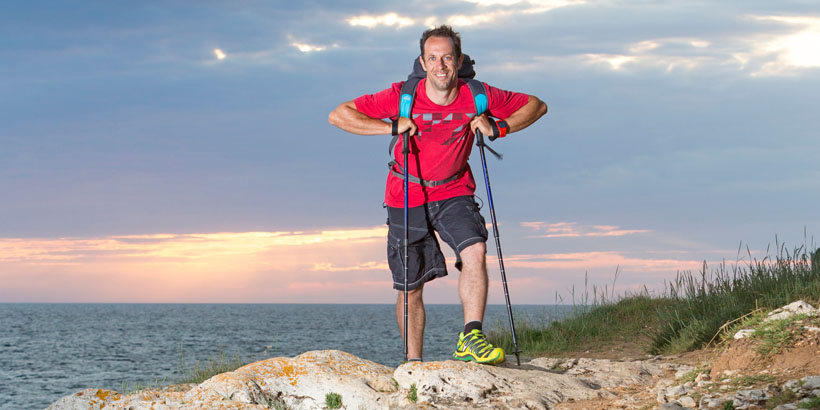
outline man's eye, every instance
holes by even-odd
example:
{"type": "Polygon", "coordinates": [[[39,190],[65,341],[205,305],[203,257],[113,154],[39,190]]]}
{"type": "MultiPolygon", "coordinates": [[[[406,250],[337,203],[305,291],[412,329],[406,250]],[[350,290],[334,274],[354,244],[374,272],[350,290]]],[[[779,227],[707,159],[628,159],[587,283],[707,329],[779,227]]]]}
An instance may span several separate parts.
{"type": "Polygon", "coordinates": [[[445,56],[443,59],[447,62],[450,62],[454,59],[450,56],[445,56]]]}

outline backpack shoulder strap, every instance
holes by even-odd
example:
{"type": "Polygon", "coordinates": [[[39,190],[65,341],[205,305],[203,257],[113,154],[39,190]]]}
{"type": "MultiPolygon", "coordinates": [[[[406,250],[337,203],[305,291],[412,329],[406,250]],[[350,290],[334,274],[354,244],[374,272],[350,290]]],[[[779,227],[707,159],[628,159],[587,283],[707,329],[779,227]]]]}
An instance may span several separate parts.
{"type": "MultiPolygon", "coordinates": [[[[402,117],[411,118],[412,107],[415,95],[415,93],[421,78],[415,76],[411,73],[407,81],[405,81],[401,87],[399,105],[399,116],[402,117]]],[[[392,137],[391,141],[388,147],[388,153],[392,156],[394,152],[394,148],[398,141],[399,135],[397,135],[392,137]]]]}
{"type": "Polygon", "coordinates": [[[399,116],[402,117],[410,118],[413,103],[415,95],[420,79],[417,77],[412,77],[405,81],[401,88],[399,104],[399,116]]]}
{"type": "Polygon", "coordinates": [[[476,111],[476,115],[480,115],[487,111],[488,107],[488,99],[486,91],[484,84],[479,81],[472,78],[461,78],[467,83],[472,94],[475,105],[476,111]]]}

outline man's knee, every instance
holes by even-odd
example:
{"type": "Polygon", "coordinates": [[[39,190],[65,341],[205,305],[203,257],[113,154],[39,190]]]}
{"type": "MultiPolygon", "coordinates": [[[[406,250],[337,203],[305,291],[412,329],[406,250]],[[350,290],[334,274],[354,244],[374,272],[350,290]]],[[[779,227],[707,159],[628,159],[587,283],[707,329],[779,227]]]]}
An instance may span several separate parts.
{"type": "MultiPolygon", "coordinates": [[[[422,301],[423,290],[423,286],[412,290],[407,290],[408,303],[412,303],[422,301]]],[[[404,290],[398,290],[398,297],[399,301],[403,301],[404,294],[404,290]]]]}
{"type": "Polygon", "coordinates": [[[478,242],[471,245],[461,251],[459,255],[461,259],[464,266],[474,266],[478,265],[481,266],[485,264],[486,258],[486,242],[478,242]]]}

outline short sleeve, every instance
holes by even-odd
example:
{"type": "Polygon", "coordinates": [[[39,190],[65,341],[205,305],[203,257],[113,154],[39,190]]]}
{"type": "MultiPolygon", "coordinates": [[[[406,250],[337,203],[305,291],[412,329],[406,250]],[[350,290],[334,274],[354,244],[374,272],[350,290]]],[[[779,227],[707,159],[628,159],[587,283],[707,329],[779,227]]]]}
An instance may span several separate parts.
{"type": "Polygon", "coordinates": [[[374,94],[365,94],[355,99],[354,103],[358,111],[373,118],[383,119],[388,118],[394,118],[398,116],[399,98],[402,82],[397,83],[393,83],[391,87],[374,94]]]}
{"type": "Polygon", "coordinates": [[[529,96],[523,93],[513,92],[493,87],[484,83],[488,96],[488,100],[489,106],[488,110],[490,115],[496,118],[505,119],[522,107],[528,102],[529,96]]]}

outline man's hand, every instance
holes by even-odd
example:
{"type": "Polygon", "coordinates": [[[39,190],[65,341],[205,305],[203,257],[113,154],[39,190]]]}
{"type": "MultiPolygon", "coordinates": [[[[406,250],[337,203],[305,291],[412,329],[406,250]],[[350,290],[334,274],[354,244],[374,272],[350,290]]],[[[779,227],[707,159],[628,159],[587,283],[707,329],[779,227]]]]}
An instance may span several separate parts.
{"type": "Polygon", "coordinates": [[[491,120],[486,114],[482,114],[473,118],[470,123],[470,127],[473,131],[475,133],[477,129],[480,130],[483,135],[491,138],[494,134],[493,128],[491,124],[491,120]]]}
{"type": "Polygon", "coordinates": [[[406,132],[408,131],[411,136],[416,134],[418,129],[415,123],[409,118],[403,117],[399,117],[398,121],[398,125],[397,129],[400,136],[406,132]]]}

